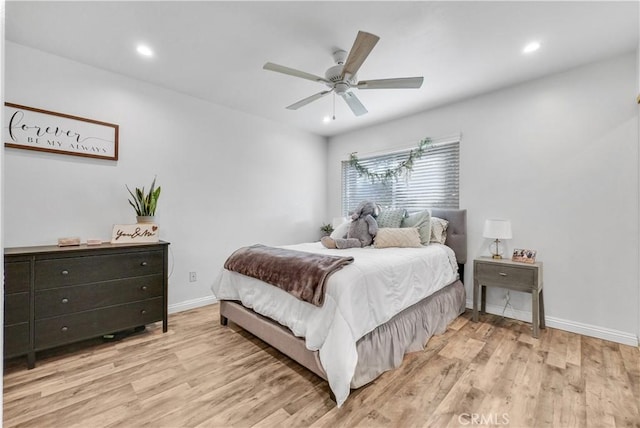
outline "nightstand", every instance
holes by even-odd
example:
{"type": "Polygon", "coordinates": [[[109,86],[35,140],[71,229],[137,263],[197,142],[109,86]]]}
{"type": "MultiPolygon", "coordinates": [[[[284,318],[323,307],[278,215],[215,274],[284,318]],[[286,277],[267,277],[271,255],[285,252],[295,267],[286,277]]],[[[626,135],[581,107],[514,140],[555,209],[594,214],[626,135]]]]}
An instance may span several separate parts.
{"type": "Polygon", "coordinates": [[[539,328],[545,328],[543,292],[542,262],[537,262],[532,264],[516,262],[506,259],[495,259],[487,257],[481,257],[474,260],[473,299],[473,321],[477,322],[479,317],[478,308],[478,297],[482,298],[480,311],[484,313],[486,309],[486,287],[498,287],[532,294],[532,317],[533,337],[538,338],[539,328]]]}

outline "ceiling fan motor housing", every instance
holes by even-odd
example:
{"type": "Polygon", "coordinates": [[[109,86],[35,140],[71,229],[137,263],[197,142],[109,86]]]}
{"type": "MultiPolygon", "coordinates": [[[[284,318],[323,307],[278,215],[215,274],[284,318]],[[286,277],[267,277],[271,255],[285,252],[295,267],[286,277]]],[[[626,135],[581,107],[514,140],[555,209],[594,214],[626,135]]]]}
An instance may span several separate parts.
{"type": "Polygon", "coordinates": [[[341,94],[347,90],[353,85],[357,85],[357,75],[349,76],[343,76],[342,71],[344,66],[340,64],[331,67],[327,70],[325,74],[325,78],[333,84],[327,84],[327,86],[335,88],[336,93],[341,94]]]}

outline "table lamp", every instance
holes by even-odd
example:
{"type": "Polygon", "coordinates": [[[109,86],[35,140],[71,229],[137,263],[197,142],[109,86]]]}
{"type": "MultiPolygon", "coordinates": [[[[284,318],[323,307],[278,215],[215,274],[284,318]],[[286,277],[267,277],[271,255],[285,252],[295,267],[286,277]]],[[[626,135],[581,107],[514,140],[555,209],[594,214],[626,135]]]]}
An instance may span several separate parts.
{"type": "Polygon", "coordinates": [[[500,248],[500,239],[511,239],[512,237],[511,224],[509,220],[497,219],[489,219],[485,221],[483,236],[486,238],[495,239],[491,249],[492,258],[497,259],[502,259],[500,248]],[[494,244],[496,248],[493,248],[494,244]]]}
{"type": "Polygon", "coordinates": [[[334,217],[332,221],[332,226],[334,230],[339,226],[344,223],[348,221],[349,220],[345,217],[334,217]]]}

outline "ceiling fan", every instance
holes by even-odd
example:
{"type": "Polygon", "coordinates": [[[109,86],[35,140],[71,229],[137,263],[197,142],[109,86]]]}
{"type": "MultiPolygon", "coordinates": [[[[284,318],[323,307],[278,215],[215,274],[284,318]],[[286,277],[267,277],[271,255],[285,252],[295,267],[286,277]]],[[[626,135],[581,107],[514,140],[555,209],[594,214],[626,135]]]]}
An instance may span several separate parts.
{"type": "Polygon", "coordinates": [[[344,50],[337,50],[332,54],[336,65],[329,68],[325,73],[325,78],[302,71],[269,62],[264,65],[263,69],[281,73],[326,84],[330,89],[312,95],[286,107],[291,110],[296,110],[333,92],[341,96],[356,116],[360,116],[368,112],[364,106],[357,97],[350,89],[354,88],[361,89],[385,89],[408,88],[420,88],[423,82],[424,77],[408,77],[358,81],[357,76],[358,71],[378,41],[380,37],[360,30],[348,55],[344,50]]]}

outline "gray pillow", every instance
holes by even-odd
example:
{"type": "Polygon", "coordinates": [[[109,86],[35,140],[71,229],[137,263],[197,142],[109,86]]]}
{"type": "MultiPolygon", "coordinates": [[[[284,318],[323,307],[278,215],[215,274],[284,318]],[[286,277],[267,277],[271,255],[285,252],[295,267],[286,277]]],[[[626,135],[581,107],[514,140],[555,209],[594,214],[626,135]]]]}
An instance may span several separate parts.
{"type": "Polygon", "coordinates": [[[425,210],[410,215],[402,219],[401,226],[403,228],[411,227],[418,228],[421,243],[425,245],[429,244],[431,236],[431,216],[429,211],[425,210]]]}
{"type": "Polygon", "coordinates": [[[378,228],[400,228],[403,219],[405,215],[406,211],[405,209],[396,209],[392,210],[382,210],[376,219],[378,224],[378,228]]]}

